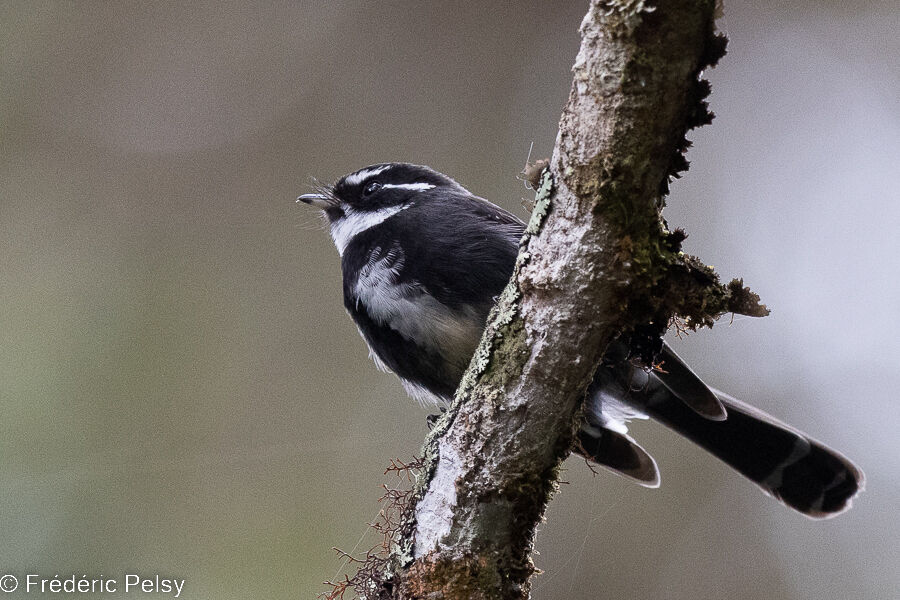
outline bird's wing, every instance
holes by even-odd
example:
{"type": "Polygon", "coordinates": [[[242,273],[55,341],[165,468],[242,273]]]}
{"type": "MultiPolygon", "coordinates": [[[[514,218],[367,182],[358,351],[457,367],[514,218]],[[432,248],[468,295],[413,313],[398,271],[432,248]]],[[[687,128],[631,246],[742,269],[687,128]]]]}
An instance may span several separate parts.
{"type": "Polygon", "coordinates": [[[667,344],[663,344],[659,359],[661,363],[660,368],[652,372],[663,385],[675,396],[698,414],[708,419],[719,421],[727,419],[727,411],[716,395],[667,344]]]}
{"type": "Polygon", "coordinates": [[[659,486],[660,481],[658,468],[653,458],[636,442],[626,434],[601,427],[596,427],[585,423],[579,431],[574,451],[586,458],[618,474],[633,480],[645,487],[654,488],[659,486]]]}
{"type": "Polygon", "coordinates": [[[439,203],[424,201],[398,214],[391,222],[391,226],[398,229],[398,236],[405,240],[404,249],[407,259],[404,265],[404,274],[417,282],[438,301],[453,309],[470,307],[476,311],[483,327],[484,320],[495,299],[502,291],[512,274],[520,240],[524,231],[524,224],[514,215],[479,198],[461,193],[439,203]]]}

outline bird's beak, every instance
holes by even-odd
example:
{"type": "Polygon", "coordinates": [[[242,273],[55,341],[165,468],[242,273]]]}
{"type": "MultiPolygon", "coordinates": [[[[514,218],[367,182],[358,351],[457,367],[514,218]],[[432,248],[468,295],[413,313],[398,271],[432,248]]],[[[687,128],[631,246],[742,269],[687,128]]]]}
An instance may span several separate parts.
{"type": "Polygon", "coordinates": [[[297,198],[296,202],[303,202],[321,209],[324,210],[336,207],[338,203],[334,198],[326,194],[318,193],[310,193],[301,195],[297,198]]]}

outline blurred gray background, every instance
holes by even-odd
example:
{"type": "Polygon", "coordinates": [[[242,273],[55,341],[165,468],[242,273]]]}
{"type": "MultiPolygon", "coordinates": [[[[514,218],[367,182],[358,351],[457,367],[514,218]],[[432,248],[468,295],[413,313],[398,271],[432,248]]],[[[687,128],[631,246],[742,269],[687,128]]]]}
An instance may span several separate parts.
{"type": "MultiPolygon", "coordinates": [[[[377,372],[342,305],[338,256],[314,212],[293,202],[316,177],[326,182],[375,161],[405,160],[429,164],[521,216],[529,193],[515,177],[534,143],[533,158],[550,155],[587,2],[185,3],[82,3],[22,1],[0,5],[0,572],[120,577],[129,572],[186,578],[185,598],[312,598],[342,566],[330,548],[353,549],[375,512],[390,458],[410,459],[420,448],[427,412],[406,397],[393,377],[377,372]]],[[[593,476],[579,459],[571,459],[537,540],[535,598],[884,599],[900,596],[898,357],[900,218],[900,12],[892,1],[727,3],[720,26],[731,38],[728,56],[710,73],[715,124],[693,133],[692,170],[673,187],[666,219],[690,232],[685,247],[716,267],[725,279],[741,275],[774,311],[765,319],[736,318],[674,344],[704,378],[840,449],[866,469],[869,487],[849,513],[828,522],[811,522],[784,509],[707,455],[657,425],[636,423],[631,432],[658,458],[664,484],[647,491],[606,473],[593,476]]]]}

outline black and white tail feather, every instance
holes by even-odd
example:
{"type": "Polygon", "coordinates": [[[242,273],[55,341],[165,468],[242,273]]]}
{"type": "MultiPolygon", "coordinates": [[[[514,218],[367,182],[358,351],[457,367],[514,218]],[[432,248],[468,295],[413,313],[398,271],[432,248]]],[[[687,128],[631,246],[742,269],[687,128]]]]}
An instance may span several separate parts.
{"type": "MultiPolygon", "coordinates": [[[[449,177],[426,167],[403,163],[384,163],[361,169],[298,199],[323,210],[342,263],[345,307],[359,328],[378,367],[397,373],[408,393],[423,403],[448,403],[476,347],[491,306],[511,276],[524,226],[520,219],[470,192],[449,177]]],[[[627,435],[626,423],[633,418],[653,418],[716,456],[786,506],[812,518],[830,517],[845,511],[864,484],[864,473],[839,453],[766,414],[708,386],[666,345],[662,345],[662,370],[646,371],[627,362],[628,348],[615,342],[607,351],[587,393],[584,420],[575,450],[590,460],[651,488],[659,485],[659,471],[652,456],[627,435]]]]}
{"type": "Polygon", "coordinates": [[[725,393],[705,385],[677,356],[668,346],[664,345],[662,353],[662,371],[647,372],[626,364],[602,364],[589,391],[586,422],[579,433],[578,452],[597,463],[648,487],[658,487],[659,479],[656,463],[648,453],[626,434],[621,421],[611,421],[609,414],[627,418],[649,417],[665,425],[700,446],[755,483],[763,492],[789,507],[811,518],[826,518],[834,516],[850,508],[853,497],[864,488],[864,474],[853,463],[840,454],[796,429],[757,409],[725,393]],[[710,415],[710,397],[723,410],[710,415]]]}

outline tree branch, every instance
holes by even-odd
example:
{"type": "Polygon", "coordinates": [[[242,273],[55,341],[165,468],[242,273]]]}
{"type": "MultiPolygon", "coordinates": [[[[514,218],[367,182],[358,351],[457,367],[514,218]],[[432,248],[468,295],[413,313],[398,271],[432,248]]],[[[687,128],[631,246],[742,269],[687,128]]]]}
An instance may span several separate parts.
{"type": "Polygon", "coordinates": [[[660,214],[669,179],[687,168],[685,131],[712,120],[703,100],[709,88],[698,76],[724,53],[724,38],[714,34],[715,0],[670,0],[650,8],[643,0],[593,1],[581,27],[582,44],[573,68],[574,80],[548,170],[543,173],[536,205],[522,244],[513,277],[490,316],[485,333],[452,406],[426,439],[423,475],[413,495],[394,555],[379,577],[368,582],[361,595],[400,598],[527,598],[534,568],[530,557],[535,529],[556,486],[558,468],[570,450],[580,419],[581,399],[609,342],[624,334],[648,365],[671,318],[678,314],[691,327],[707,325],[727,310],[759,315],[766,310],[739,281],[723,287],[714,272],[699,261],[680,252],[683,232],[668,232],[660,214]]]}

